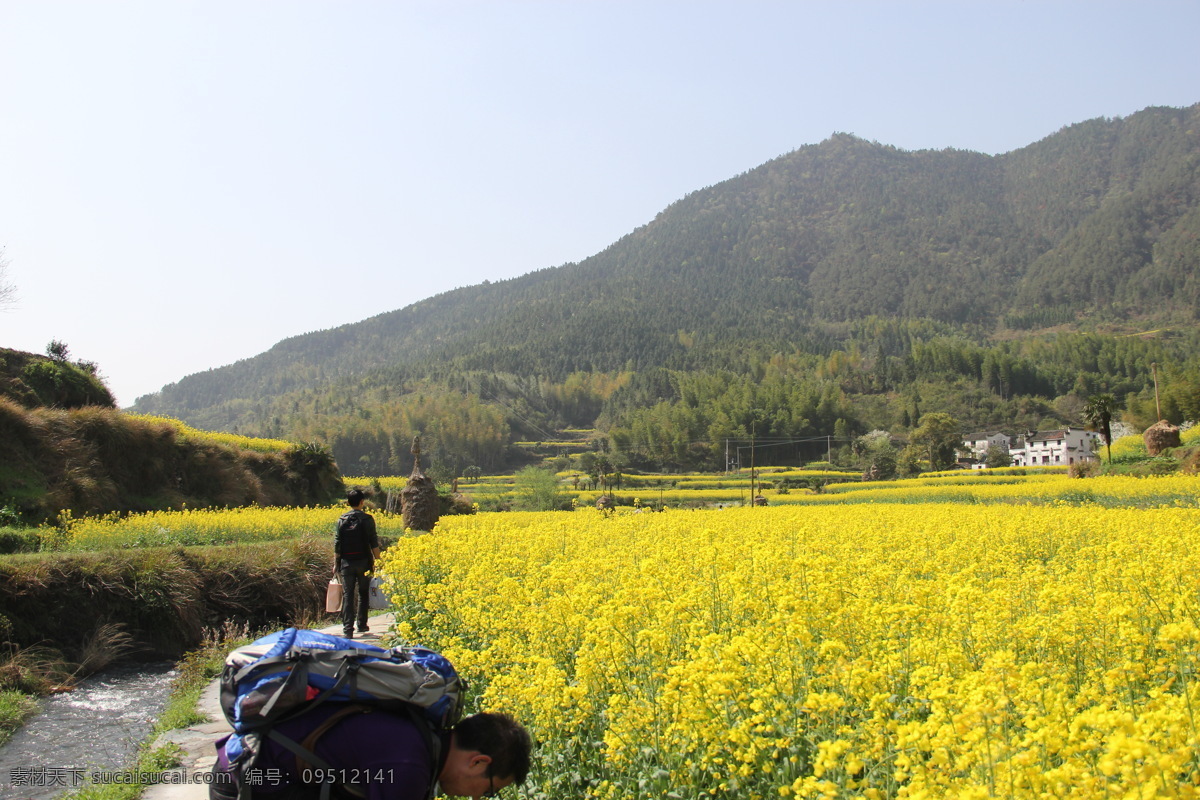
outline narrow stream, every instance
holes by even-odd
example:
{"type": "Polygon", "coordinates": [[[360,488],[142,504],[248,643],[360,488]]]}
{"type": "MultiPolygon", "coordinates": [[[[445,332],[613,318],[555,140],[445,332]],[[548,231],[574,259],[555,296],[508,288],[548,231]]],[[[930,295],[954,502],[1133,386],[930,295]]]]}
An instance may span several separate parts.
{"type": "Polygon", "coordinates": [[[139,744],[146,739],[165,704],[175,672],[171,663],[118,665],[107,672],[87,678],[72,691],[43,699],[39,713],[27,722],[0,751],[0,796],[6,800],[48,800],[92,783],[92,772],[110,772],[127,767],[139,744]]]}

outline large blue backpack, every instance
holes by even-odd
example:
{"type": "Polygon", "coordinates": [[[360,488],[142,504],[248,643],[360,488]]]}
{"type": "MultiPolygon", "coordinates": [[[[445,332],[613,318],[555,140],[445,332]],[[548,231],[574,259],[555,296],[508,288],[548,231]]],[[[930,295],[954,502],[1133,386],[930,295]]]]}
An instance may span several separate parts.
{"type": "MultiPolygon", "coordinates": [[[[295,718],[328,701],[342,705],[336,719],[374,706],[401,713],[415,720],[426,739],[433,761],[435,779],[440,756],[440,733],[447,731],[459,720],[465,686],[448,660],[433,651],[417,647],[384,648],[312,630],[291,628],[269,635],[228,654],[220,683],[222,709],[234,732],[225,743],[225,752],[239,783],[239,798],[248,797],[248,782],[242,776],[253,766],[267,738],[294,752],[301,761],[333,775],[338,772],[312,752],[316,737],[309,737],[306,748],[273,729],[278,723],[295,718]]],[[[322,800],[329,799],[333,785],[324,783],[321,792],[322,800]]],[[[342,785],[343,791],[360,797],[362,793],[351,785],[342,785]]]]}

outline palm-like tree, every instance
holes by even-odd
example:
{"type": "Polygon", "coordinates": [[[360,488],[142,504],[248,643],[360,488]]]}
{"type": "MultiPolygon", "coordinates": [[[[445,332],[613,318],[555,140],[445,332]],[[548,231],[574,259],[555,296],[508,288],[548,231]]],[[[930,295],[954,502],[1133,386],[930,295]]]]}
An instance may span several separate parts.
{"type": "Polygon", "coordinates": [[[1083,410],[1083,416],[1089,430],[1097,431],[1101,434],[1105,442],[1108,455],[1108,461],[1111,465],[1111,421],[1116,409],[1116,402],[1113,394],[1098,394],[1090,397],[1087,404],[1083,410]]]}

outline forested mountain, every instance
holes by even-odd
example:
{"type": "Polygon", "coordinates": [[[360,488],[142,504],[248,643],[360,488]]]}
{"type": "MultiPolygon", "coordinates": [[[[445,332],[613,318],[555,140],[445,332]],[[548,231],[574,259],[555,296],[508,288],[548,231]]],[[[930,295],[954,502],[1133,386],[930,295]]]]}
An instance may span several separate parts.
{"type": "Polygon", "coordinates": [[[310,436],[333,444],[344,469],[347,456],[376,469],[397,463],[400,443],[416,431],[431,436],[440,457],[492,466],[503,463],[506,442],[566,425],[589,427],[598,421],[613,443],[658,464],[705,460],[718,436],[749,430],[745,414],[757,407],[781,436],[861,431],[874,427],[903,427],[930,402],[963,408],[966,424],[1029,425],[1050,417],[1070,423],[1072,401],[1086,391],[1143,392],[1152,362],[1184,375],[1200,303],[1200,111],[1200,105],[1184,109],[1152,108],[1122,119],[1100,119],[1073,125],[1022,149],[996,156],[953,150],[908,152],[840,133],[682,199],[592,258],[508,280],[458,289],[358,323],[285,340],[260,356],[184,379],[136,402],[136,410],[174,415],[200,427],[273,435],[310,436]],[[1165,328],[1168,338],[1119,340],[1116,334],[1165,328]],[[693,425],[668,420],[691,409],[693,425]],[[775,395],[754,396],[777,382],[775,395]],[[660,433],[671,447],[650,444],[660,433]]]}

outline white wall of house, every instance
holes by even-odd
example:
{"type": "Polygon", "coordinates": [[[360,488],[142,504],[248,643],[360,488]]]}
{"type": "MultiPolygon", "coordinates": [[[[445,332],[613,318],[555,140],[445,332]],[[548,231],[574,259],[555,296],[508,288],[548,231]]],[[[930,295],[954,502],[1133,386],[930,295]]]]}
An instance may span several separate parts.
{"type": "Polygon", "coordinates": [[[995,447],[1010,451],[1011,441],[1009,436],[1001,432],[970,433],[964,439],[964,447],[972,451],[975,457],[981,459],[985,458],[989,449],[995,447]]]}
{"type": "Polygon", "coordinates": [[[1097,433],[1078,428],[1067,428],[1057,430],[1037,432],[1026,437],[1024,447],[1009,451],[1015,466],[1069,465],[1095,460],[1101,437],[1097,433]]]}

